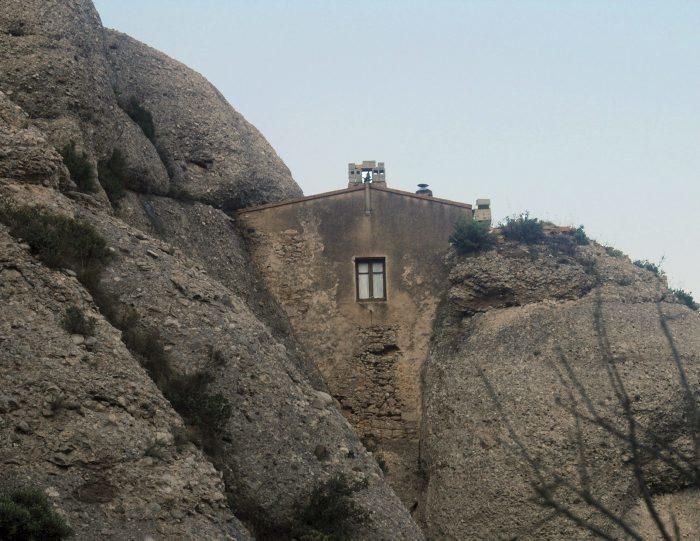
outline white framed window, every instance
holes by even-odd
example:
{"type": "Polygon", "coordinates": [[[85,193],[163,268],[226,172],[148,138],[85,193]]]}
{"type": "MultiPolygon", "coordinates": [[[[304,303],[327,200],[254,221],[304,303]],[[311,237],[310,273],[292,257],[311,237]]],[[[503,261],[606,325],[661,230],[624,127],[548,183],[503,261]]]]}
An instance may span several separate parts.
{"type": "Polygon", "coordinates": [[[356,281],[357,301],[386,300],[386,271],[385,258],[355,258],[356,281]]]}

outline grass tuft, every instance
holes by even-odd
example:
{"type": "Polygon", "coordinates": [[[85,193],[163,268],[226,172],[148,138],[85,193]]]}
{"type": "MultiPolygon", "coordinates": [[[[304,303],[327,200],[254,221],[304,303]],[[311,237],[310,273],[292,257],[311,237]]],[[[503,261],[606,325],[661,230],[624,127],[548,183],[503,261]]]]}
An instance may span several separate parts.
{"type": "Polygon", "coordinates": [[[345,475],[340,473],[317,485],[313,489],[308,501],[299,510],[299,520],[302,528],[297,538],[308,540],[343,541],[352,538],[356,527],[368,519],[368,513],[357,505],[352,498],[353,493],[364,488],[366,484],[359,483],[351,484],[345,475]]]}
{"type": "Polygon", "coordinates": [[[660,265],[654,263],[648,260],[635,260],[634,265],[640,268],[644,269],[653,273],[654,275],[659,276],[664,272],[662,271],[660,265]]]}

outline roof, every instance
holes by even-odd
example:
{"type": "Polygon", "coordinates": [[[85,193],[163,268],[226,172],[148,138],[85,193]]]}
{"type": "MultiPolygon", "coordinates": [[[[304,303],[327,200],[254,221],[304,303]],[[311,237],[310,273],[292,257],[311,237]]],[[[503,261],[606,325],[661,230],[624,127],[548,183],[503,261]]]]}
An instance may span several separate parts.
{"type": "MultiPolygon", "coordinates": [[[[288,200],[237,210],[239,214],[249,213],[272,208],[300,203],[317,199],[328,198],[356,191],[364,190],[364,184],[361,184],[356,187],[352,187],[288,200]]],[[[472,205],[470,204],[448,200],[425,195],[421,195],[410,192],[370,184],[370,189],[422,200],[468,209],[472,209],[472,205]]]]}

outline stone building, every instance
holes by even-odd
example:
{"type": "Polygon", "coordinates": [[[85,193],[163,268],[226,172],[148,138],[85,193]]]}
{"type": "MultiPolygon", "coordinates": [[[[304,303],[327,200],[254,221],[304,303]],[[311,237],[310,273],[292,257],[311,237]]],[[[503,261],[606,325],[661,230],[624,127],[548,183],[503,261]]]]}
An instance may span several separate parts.
{"type": "MultiPolygon", "coordinates": [[[[342,411],[369,449],[388,465],[389,479],[408,507],[414,504],[419,487],[418,429],[421,417],[420,373],[428,349],[435,313],[447,279],[444,258],[455,222],[462,217],[473,218],[472,205],[436,198],[423,186],[418,194],[387,188],[384,163],[364,162],[348,166],[348,188],[247,209],[239,213],[255,261],[274,295],[287,314],[297,337],[315,362],[342,411]]],[[[488,200],[479,200],[481,211],[488,210],[488,200]]]]}

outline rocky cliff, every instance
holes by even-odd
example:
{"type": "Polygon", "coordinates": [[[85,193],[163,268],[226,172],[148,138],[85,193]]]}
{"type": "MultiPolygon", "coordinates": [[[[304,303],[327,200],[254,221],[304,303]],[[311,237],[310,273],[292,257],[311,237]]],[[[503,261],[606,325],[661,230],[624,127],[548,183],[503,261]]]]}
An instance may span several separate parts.
{"type": "MultiPolygon", "coordinates": [[[[604,509],[647,538],[659,537],[642,501],[636,466],[670,527],[669,509],[674,512],[688,540],[697,535],[698,491],[692,492],[692,478],[671,465],[667,455],[694,457],[692,415],[682,377],[686,377],[694,402],[699,383],[700,315],[677,302],[660,277],[636,266],[616,251],[592,244],[567,253],[541,245],[529,247],[506,241],[495,250],[476,255],[451,258],[450,288],[436,325],[433,346],[424,371],[424,417],[421,448],[425,480],[420,512],[427,536],[436,539],[569,539],[589,537],[591,530],[574,523],[573,517],[615,539],[628,534],[602,513],[604,509]],[[636,428],[636,450],[629,437],[630,426],[636,428]]],[[[693,457],[684,464],[692,471],[693,457]]]]}
{"type": "MultiPolygon", "coordinates": [[[[553,242],[529,246],[501,241],[495,250],[469,256],[447,255],[449,274],[422,377],[419,466],[412,455],[403,457],[418,473],[416,524],[346,420],[252,264],[233,211],[244,206],[292,198],[301,194],[289,171],[262,136],[199,74],[121,33],[104,30],[90,0],[4,0],[0,5],[0,459],[0,493],[20,485],[39,488],[80,539],[250,539],[322,538],[397,539],[430,539],[585,538],[592,529],[615,539],[637,531],[642,538],[659,536],[647,502],[655,502],[665,524],[677,523],[685,536],[696,539],[698,494],[687,474],[697,469],[696,427],[700,317],[674,300],[661,277],[635,266],[615,250],[553,242]]],[[[360,358],[375,367],[379,358],[360,358]]],[[[431,321],[420,324],[427,336],[431,321]]]]}
{"type": "Polygon", "coordinates": [[[34,125],[43,131],[53,145],[59,147],[71,140],[84,149],[93,162],[106,158],[116,149],[123,153],[128,169],[128,188],[141,193],[174,195],[178,198],[200,200],[217,207],[233,208],[302,194],[286,167],[256,129],[226,103],[225,99],[200,75],[160,53],[121,34],[105,31],[91,1],[7,0],[0,7],[0,66],[0,88],[31,117],[34,125]],[[153,126],[145,130],[140,113],[151,117],[153,126]]]}
{"type": "Polygon", "coordinates": [[[233,514],[241,516],[260,538],[309,534],[319,527],[304,509],[311,497],[332,490],[361,521],[347,526],[356,538],[421,539],[422,534],[385,481],[381,471],[323,389],[323,382],[290,336],[288,324],[257,279],[234,222],[224,211],[302,194],[282,162],[263,137],[198,74],[127,36],[104,30],[90,1],[8,1],[0,5],[0,205],[4,222],[0,231],[0,293],[4,310],[0,316],[0,420],[2,488],[25,484],[41,488],[80,538],[246,538],[250,535],[233,514]],[[97,245],[105,243],[99,266],[86,271],[97,245]]]}

